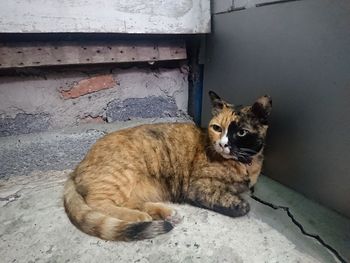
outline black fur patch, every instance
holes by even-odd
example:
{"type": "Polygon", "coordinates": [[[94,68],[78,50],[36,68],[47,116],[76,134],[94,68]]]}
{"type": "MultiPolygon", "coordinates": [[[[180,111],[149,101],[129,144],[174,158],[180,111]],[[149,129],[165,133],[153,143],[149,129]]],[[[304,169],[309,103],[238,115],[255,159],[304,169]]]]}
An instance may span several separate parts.
{"type": "Polygon", "coordinates": [[[146,222],[140,222],[134,223],[125,228],[124,232],[124,236],[129,240],[143,239],[144,233],[149,226],[153,223],[148,221],[146,222]]]}
{"type": "Polygon", "coordinates": [[[245,192],[249,190],[249,186],[250,180],[246,180],[248,181],[241,182],[237,182],[233,183],[234,184],[230,187],[232,187],[234,192],[237,193],[241,193],[245,192]]]}
{"type": "Polygon", "coordinates": [[[164,228],[164,233],[171,231],[174,227],[173,226],[170,222],[166,221],[164,221],[163,230],[164,228]]]}
{"type": "Polygon", "coordinates": [[[209,209],[209,208],[201,203],[197,197],[196,196],[195,200],[190,199],[186,198],[184,199],[184,203],[185,202],[193,206],[195,206],[200,208],[209,209]]]}
{"type": "Polygon", "coordinates": [[[126,240],[136,240],[147,239],[155,237],[157,235],[166,233],[173,229],[173,225],[170,222],[166,221],[148,221],[146,222],[140,222],[134,223],[125,228],[123,233],[126,240]]]}
{"type": "Polygon", "coordinates": [[[250,207],[248,202],[244,200],[243,200],[238,204],[237,205],[233,205],[230,207],[224,207],[220,205],[214,205],[211,207],[205,205],[199,201],[197,200],[193,200],[187,199],[186,202],[191,205],[202,208],[211,210],[230,217],[238,217],[246,215],[250,210],[250,207]]]}
{"type": "Polygon", "coordinates": [[[268,123],[268,117],[269,117],[272,105],[272,101],[269,97],[269,101],[267,105],[265,105],[259,102],[255,102],[252,106],[251,110],[252,112],[255,116],[259,120],[261,124],[267,125],[268,123]]]}
{"type": "Polygon", "coordinates": [[[147,131],[149,135],[155,139],[159,140],[164,139],[164,136],[162,132],[157,130],[151,129],[150,129],[147,131]]]}
{"type": "Polygon", "coordinates": [[[225,207],[218,205],[214,205],[212,209],[214,211],[227,216],[234,217],[238,217],[246,215],[249,212],[250,208],[249,204],[245,201],[243,200],[242,202],[237,205],[229,207],[225,207]]]}
{"type": "Polygon", "coordinates": [[[263,139],[260,138],[257,133],[249,133],[245,136],[240,138],[237,134],[242,127],[243,125],[238,124],[235,122],[233,122],[229,125],[228,130],[228,134],[227,134],[231,151],[235,152],[240,151],[241,148],[249,149],[256,153],[260,151],[263,146],[263,139]]]}

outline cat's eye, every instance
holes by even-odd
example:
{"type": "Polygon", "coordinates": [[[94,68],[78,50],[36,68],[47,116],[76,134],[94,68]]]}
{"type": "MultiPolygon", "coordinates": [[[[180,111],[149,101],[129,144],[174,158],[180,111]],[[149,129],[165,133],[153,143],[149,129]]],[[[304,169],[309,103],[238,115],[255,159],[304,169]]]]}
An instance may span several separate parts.
{"type": "Polygon", "coordinates": [[[222,128],[219,126],[215,124],[213,124],[212,127],[214,131],[218,132],[222,132],[222,128]]]}
{"type": "Polygon", "coordinates": [[[239,137],[243,137],[247,135],[248,133],[248,131],[244,129],[240,129],[237,133],[237,134],[239,137]]]}

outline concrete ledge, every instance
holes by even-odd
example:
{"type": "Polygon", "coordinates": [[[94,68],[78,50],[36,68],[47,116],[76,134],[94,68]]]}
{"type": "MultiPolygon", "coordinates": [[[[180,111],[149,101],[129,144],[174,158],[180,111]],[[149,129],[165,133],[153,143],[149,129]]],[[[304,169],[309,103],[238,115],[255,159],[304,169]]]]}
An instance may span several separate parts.
{"type": "Polygon", "coordinates": [[[140,119],[124,122],[117,122],[109,124],[88,124],[75,127],[58,130],[32,134],[4,137],[0,137],[0,178],[7,178],[14,175],[26,175],[33,171],[42,171],[55,170],[72,169],[84,156],[91,145],[99,138],[105,134],[115,130],[148,123],[167,122],[178,122],[191,121],[187,118],[184,117],[180,118],[164,118],[140,119]]]}

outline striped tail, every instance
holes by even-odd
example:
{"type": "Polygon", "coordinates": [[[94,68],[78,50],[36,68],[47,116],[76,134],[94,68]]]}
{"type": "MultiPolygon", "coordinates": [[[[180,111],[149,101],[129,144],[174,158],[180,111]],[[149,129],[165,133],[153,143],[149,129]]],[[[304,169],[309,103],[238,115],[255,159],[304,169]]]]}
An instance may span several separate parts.
{"type": "Polygon", "coordinates": [[[82,196],[77,192],[75,184],[72,178],[69,178],[66,183],[64,189],[64,207],[70,221],[79,229],[87,234],[107,240],[113,240],[128,241],[146,239],[152,238],[158,235],[169,232],[173,227],[172,223],[164,221],[127,222],[102,213],[89,207],[82,196]]]}

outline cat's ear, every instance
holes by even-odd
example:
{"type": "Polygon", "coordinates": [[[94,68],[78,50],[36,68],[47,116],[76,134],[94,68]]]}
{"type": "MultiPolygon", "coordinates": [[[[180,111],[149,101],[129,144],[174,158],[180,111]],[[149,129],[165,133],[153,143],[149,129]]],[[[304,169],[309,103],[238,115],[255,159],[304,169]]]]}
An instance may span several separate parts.
{"type": "Polygon", "coordinates": [[[251,109],[252,113],[257,117],[262,124],[267,125],[268,123],[268,118],[271,112],[272,108],[272,102],[271,98],[267,95],[263,96],[258,99],[256,101],[252,106],[251,109]]]}
{"type": "Polygon", "coordinates": [[[215,115],[222,111],[225,107],[229,107],[232,106],[220,98],[215,92],[211,91],[209,91],[209,95],[212,105],[212,114],[215,115]]]}

